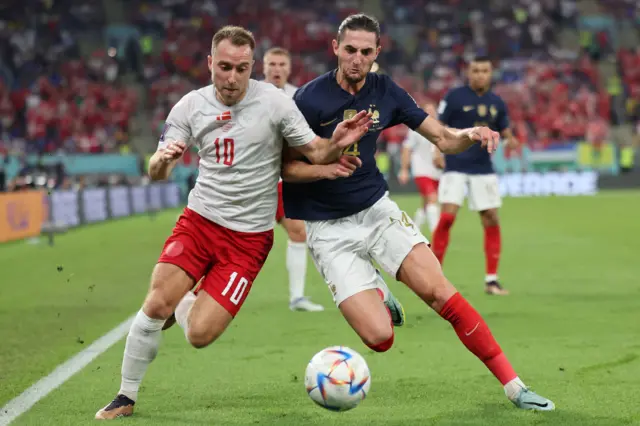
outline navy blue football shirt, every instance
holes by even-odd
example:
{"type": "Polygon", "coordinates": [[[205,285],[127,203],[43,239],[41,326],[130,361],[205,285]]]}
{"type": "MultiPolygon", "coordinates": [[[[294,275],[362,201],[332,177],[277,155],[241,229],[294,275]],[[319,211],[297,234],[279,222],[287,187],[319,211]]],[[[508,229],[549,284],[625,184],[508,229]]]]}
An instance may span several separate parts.
{"type": "MultiPolygon", "coordinates": [[[[506,105],[500,97],[490,90],[480,96],[468,86],[464,86],[449,91],[440,104],[438,109],[439,119],[443,124],[451,128],[462,129],[485,125],[495,131],[501,132],[510,126],[506,105]]],[[[445,171],[452,171],[470,174],[493,174],[494,170],[489,152],[479,144],[474,144],[464,152],[456,154],[445,155],[445,171]]]]}
{"type": "Polygon", "coordinates": [[[365,84],[359,92],[353,95],[344,90],[336,81],[336,69],[311,81],[299,89],[294,96],[294,100],[315,133],[323,138],[330,138],[337,124],[363,110],[371,111],[373,123],[367,134],[359,142],[344,150],[345,154],[358,156],[362,161],[362,165],[351,177],[332,180],[323,180],[307,183],[283,183],[283,199],[286,217],[291,219],[314,220],[330,220],[348,216],[359,212],[371,206],[383,196],[387,190],[387,183],[377,167],[375,157],[377,139],[382,130],[400,124],[405,124],[412,129],[417,128],[427,116],[408,93],[393,82],[389,76],[368,72],[365,84]]]}

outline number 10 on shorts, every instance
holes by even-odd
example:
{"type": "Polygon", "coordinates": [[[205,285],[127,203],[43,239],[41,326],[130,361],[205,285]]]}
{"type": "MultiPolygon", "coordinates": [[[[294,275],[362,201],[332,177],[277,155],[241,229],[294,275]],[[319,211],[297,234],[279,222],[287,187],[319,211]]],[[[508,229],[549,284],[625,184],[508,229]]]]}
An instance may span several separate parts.
{"type": "Polygon", "coordinates": [[[238,276],[238,272],[233,272],[230,276],[228,283],[220,295],[225,296],[231,291],[231,288],[235,286],[234,290],[232,294],[229,299],[234,305],[238,305],[243,296],[249,282],[246,278],[242,277],[236,283],[236,279],[238,276]]]}

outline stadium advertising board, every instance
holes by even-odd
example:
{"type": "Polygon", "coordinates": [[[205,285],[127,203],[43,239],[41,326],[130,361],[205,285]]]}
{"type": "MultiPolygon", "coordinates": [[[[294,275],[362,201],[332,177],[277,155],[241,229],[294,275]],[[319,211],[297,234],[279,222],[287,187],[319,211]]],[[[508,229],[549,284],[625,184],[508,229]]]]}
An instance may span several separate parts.
{"type": "Polygon", "coordinates": [[[4,193],[0,194],[0,243],[5,242],[38,236],[40,233],[47,214],[46,200],[44,191],[34,190],[9,193],[4,193]]]}
{"type": "Polygon", "coordinates": [[[74,227],[84,224],[103,222],[110,219],[130,216],[139,213],[181,206],[179,187],[173,183],[162,183],[143,186],[116,186],[105,188],[91,188],[84,190],[52,191],[49,198],[51,209],[50,221],[53,225],[61,227],[74,227]]]}

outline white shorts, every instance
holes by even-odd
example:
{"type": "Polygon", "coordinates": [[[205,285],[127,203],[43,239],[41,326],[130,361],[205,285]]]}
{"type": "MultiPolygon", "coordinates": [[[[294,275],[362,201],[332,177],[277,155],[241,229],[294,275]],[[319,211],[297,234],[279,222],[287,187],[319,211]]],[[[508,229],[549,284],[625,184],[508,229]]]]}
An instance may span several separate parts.
{"type": "Polygon", "coordinates": [[[323,221],[306,221],[307,242],[311,256],[329,288],[337,305],[349,297],[362,291],[379,287],[378,276],[372,260],[376,261],[386,272],[395,278],[403,261],[415,245],[428,242],[407,214],[400,209],[386,194],[372,206],[356,214],[339,219],[323,221]]]}
{"type": "Polygon", "coordinates": [[[473,211],[482,211],[501,207],[502,203],[497,175],[495,174],[467,174],[456,172],[445,172],[440,179],[438,194],[439,204],[454,204],[459,206],[463,205],[465,198],[468,194],[468,201],[469,209],[473,211]]]}

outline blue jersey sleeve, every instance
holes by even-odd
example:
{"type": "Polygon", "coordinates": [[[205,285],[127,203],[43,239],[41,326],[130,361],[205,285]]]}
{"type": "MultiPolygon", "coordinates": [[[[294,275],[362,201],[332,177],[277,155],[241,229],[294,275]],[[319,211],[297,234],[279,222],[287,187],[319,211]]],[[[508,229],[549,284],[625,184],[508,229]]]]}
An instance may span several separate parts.
{"type": "Polygon", "coordinates": [[[311,128],[316,131],[317,118],[310,103],[308,101],[309,97],[308,88],[304,87],[297,90],[293,95],[293,99],[296,105],[301,112],[304,117],[311,128]]]}
{"type": "Polygon", "coordinates": [[[451,126],[450,121],[452,117],[453,107],[453,99],[452,92],[448,92],[445,96],[441,101],[438,107],[438,119],[446,126],[451,126]]]}
{"type": "Polygon", "coordinates": [[[423,109],[418,106],[416,102],[408,93],[389,78],[390,86],[389,92],[396,104],[394,118],[388,128],[398,124],[405,124],[414,131],[427,118],[428,114],[423,109]]]}
{"type": "Polygon", "coordinates": [[[498,113],[498,116],[496,120],[496,127],[498,132],[501,132],[508,128],[509,128],[510,124],[507,107],[503,100],[500,103],[500,109],[498,113]]]}

